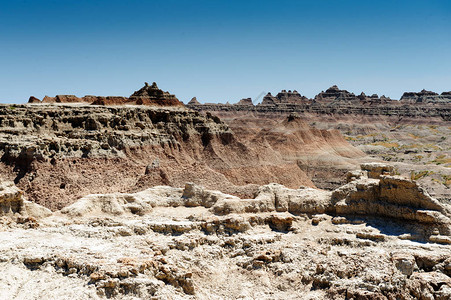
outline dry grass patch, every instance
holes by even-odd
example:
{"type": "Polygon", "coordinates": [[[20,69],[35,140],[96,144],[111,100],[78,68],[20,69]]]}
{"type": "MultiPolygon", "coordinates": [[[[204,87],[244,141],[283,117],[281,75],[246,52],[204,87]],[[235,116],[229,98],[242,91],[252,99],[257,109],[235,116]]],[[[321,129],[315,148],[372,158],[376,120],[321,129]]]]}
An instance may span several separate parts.
{"type": "Polygon", "coordinates": [[[379,146],[383,146],[387,148],[399,148],[400,145],[396,142],[382,141],[377,142],[371,143],[371,145],[379,146]]]}
{"type": "Polygon", "coordinates": [[[447,157],[446,153],[438,156],[435,159],[430,162],[431,163],[438,165],[446,165],[451,164],[451,158],[447,157]]]}
{"type": "Polygon", "coordinates": [[[416,171],[411,171],[411,180],[418,180],[427,176],[433,175],[434,173],[433,171],[423,170],[425,171],[414,172],[416,171]]]}

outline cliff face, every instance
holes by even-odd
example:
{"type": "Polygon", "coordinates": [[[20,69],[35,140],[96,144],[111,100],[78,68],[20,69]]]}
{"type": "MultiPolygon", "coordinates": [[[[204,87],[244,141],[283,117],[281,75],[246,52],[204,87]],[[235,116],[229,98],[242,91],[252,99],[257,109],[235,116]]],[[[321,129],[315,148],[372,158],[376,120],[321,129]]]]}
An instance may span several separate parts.
{"type": "MultiPolygon", "coordinates": [[[[289,100],[290,91],[282,91],[276,98],[269,94],[264,98],[262,103],[252,106],[221,104],[200,104],[195,102],[186,106],[196,111],[214,113],[227,123],[242,140],[250,139],[263,140],[286,157],[296,161],[317,187],[331,189],[343,183],[340,179],[352,161],[344,159],[347,155],[341,154],[328,156],[323,153],[335,153],[327,145],[347,145],[339,141],[340,133],[335,133],[329,144],[323,145],[308,143],[309,151],[317,151],[315,155],[310,152],[304,152],[304,147],[299,147],[294,151],[296,143],[304,145],[302,137],[309,136],[310,131],[287,136],[290,131],[285,128],[279,128],[278,124],[290,115],[297,114],[301,119],[318,129],[337,129],[355,146],[376,159],[399,163],[398,168],[405,175],[413,170],[418,173],[428,170],[437,178],[425,178],[420,180],[435,197],[442,199],[449,199],[449,169],[445,162],[449,162],[448,129],[451,124],[451,101],[437,101],[451,96],[451,92],[445,92],[440,95],[432,92],[406,93],[401,102],[383,96],[362,94],[357,95],[334,86],[312,99],[293,101],[289,100]],[[409,101],[419,97],[425,101],[409,101]],[[290,142],[290,150],[282,149],[290,142]],[[265,138],[254,139],[259,134],[265,138]],[[276,132],[276,138],[272,137],[272,132],[276,132]],[[439,164],[444,167],[437,169],[439,164]]],[[[361,155],[349,156],[359,159],[361,155]]],[[[345,152],[352,153],[348,148],[345,152]]]]}
{"type": "Polygon", "coordinates": [[[119,191],[132,191],[160,184],[180,186],[189,181],[240,195],[252,193],[252,189],[240,187],[251,184],[263,184],[278,182],[293,188],[303,185],[314,186],[294,160],[287,160],[277,151],[265,149],[265,145],[254,145],[243,140],[218,118],[209,114],[205,116],[182,108],[120,107],[45,105],[20,105],[12,106],[0,106],[0,153],[2,161],[0,169],[35,201],[51,208],[59,208],[87,193],[99,193],[119,191]]]}
{"type": "Polygon", "coordinates": [[[249,106],[218,104],[212,104],[188,105],[188,107],[196,111],[215,112],[240,113],[256,113],[278,115],[286,115],[292,113],[309,114],[329,116],[357,116],[355,115],[370,116],[393,117],[397,119],[402,118],[412,118],[416,119],[429,118],[439,118],[445,121],[451,121],[451,104],[435,105],[405,105],[392,101],[397,103],[390,104],[366,105],[357,105],[350,103],[341,103],[333,102],[326,104],[315,102],[311,104],[291,104],[265,105],[261,104],[254,106],[249,106]]]}

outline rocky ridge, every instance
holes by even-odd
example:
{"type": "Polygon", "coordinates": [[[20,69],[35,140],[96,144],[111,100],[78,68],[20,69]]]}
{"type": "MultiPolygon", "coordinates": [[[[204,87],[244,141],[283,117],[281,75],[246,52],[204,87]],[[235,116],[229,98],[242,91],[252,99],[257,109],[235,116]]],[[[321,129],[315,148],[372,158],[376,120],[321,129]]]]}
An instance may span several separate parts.
{"type": "Polygon", "coordinates": [[[451,121],[451,96],[450,92],[445,92],[440,95],[432,92],[424,91],[417,93],[408,92],[404,94],[400,101],[393,100],[387,97],[375,95],[368,96],[363,92],[359,95],[340,89],[335,85],[324,91],[321,92],[312,99],[302,96],[296,91],[283,91],[274,96],[269,93],[264,97],[262,102],[256,105],[220,104],[209,103],[201,104],[199,102],[187,104],[189,108],[199,111],[222,112],[230,113],[233,112],[245,112],[267,114],[287,114],[295,112],[305,114],[330,115],[357,115],[380,116],[411,118],[440,118],[445,121],[451,121]]]}
{"type": "Polygon", "coordinates": [[[400,100],[402,103],[415,104],[422,104],[439,103],[443,103],[443,104],[451,102],[451,92],[444,92],[440,95],[437,93],[423,89],[423,90],[417,93],[415,92],[407,92],[403,94],[400,100]]]}
{"type": "Polygon", "coordinates": [[[282,91],[275,96],[272,96],[271,92],[264,96],[261,105],[276,105],[284,103],[300,104],[304,103],[308,100],[307,97],[300,95],[296,90],[292,91],[291,90],[287,91],[286,90],[282,90],[282,91]]]}
{"type": "Polygon", "coordinates": [[[158,88],[157,84],[154,82],[150,86],[146,81],[145,84],[140,90],[134,92],[130,97],[114,96],[97,96],[87,95],[81,98],[74,95],[58,95],[54,97],[45,96],[42,101],[33,96],[30,97],[28,103],[38,104],[41,103],[86,103],[94,105],[141,105],[164,106],[183,106],[183,103],[178,100],[175,95],[165,92],[158,88]]]}

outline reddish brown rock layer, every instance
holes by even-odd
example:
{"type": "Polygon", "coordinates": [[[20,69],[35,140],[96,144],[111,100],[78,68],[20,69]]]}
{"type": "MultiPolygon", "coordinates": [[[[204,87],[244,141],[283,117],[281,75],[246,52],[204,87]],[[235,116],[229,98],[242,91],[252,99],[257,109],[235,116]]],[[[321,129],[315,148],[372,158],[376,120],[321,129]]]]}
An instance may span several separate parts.
{"type": "Polygon", "coordinates": [[[37,98],[33,96],[31,96],[28,101],[28,103],[42,103],[40,102],[42,101],[37,98]]]}
{"type": "Polygon", "coordinates": [[[128,104],[137,105],[164,106],[185,106],[175,96],[167,92],[165,92],[159,89],[155,82],[150,87],[147,82],[146,82],[144,87],[139,90],[134,92],[129,98],[120,96],[94,96],[88,95],[81,98],[77,97],[74,95],[59,95],[52,97],[45,96],[42,102],[38,99],[34,97],[30,97],[28,103],[88,103],[94,105],[124,105],[128,104]]]}
{"type": "Polygon", "coordinates": [[[302,161],[312,162],[321,157],[340,159],[345,155],[362,155],[357,150],[342,140],[338,132],[314,130],[300,120],[293,118],[283,122],[275,121],[269,129],[250,127],[246,133],[244,127],[233,131],[217,117],[210,114],[205,115],[179,108],[78,106],[29,106],[23,105],[12,110],[6,106],[1,108],[0,139],[1,168],[10,180],[14,180],[33,200],[53,209],[61,207],[88,193],[97,193],[137,191],[156,185],[182,186],[188,181],[244,197],[251,197],[257,185],[277,182],[291,188],[302,186],[314,186],[300,165],[302,161]]]}

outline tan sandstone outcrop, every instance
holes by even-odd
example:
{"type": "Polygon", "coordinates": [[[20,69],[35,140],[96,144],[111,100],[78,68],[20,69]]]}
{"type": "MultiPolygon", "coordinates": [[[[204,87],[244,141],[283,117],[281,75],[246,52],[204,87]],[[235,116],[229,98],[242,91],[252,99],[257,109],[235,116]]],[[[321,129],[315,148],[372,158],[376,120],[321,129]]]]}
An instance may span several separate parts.
{"type": "MultiPolygon", "coordinates": [[[[290,189],[275,183],[261,186],[256,193],[254,198],[244,199],[217,191],[212,191],[191,183],[187,183],[184,189],[165,187],[156,187],[134,194],[123,194],[119,193],[102,195],[91,195],[84,197],[72,205],[65,208],[61,212],[74,216],[98,215],[102,214],[119,215],[126,213],[142,215],[156,207],[203,207],[220,216],[233,214],[287,212],[294,215],[306,214],[311,215],[325,213],[351,217],[388,218],[413,224],[414,235],[418,235],[422,239],[447,243],[447,237],[451,235],[450,227],[451,223],[449,207],[433,198],[415,182],[398,176],[386,175],[380,175],[380,179],[368,178],[364,172],[356,179],[331,192],[305,187],[298,189],[290,189]]],[[[383,170],[388,168],[378,164],[377,169],[383,170]]],[[[368,169],[368,165],[361,167],[368,169]]]]}
{"type": "Polygon", "coordinates": [[[51,211],[48,209],[35,203],[25,200],[23,191],[22,191],[15,186],[13,182],[3,181],[0,184],[0,216],[6,216],[11,217],[19,215],[25,217],[42,218],[51,215],[51,211]]]}

